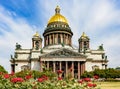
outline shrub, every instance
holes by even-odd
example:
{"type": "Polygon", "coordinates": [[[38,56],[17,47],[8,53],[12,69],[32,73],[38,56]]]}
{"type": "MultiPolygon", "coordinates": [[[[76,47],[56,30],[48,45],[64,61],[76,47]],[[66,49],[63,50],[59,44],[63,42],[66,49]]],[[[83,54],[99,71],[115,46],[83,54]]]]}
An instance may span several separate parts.
{"type": "Polygon", "coordinates": [[[32,70],[26,70],[16,73],[16,76],[19,77],[24,78],[29,77],[33,77],[35,79],[39,78],[45,75],[46,77],[47,75],[50,79],[57,76],[57,74],[49,70],[47,70],[43,72],[38,71],[34,70],[30,71],[32,70]]]}
{"type": "Polygon", "coordinates": [[[25,76],[32,74],[33,73],[29,70],[22,70],[24,71],[17,72],[15,75],[18,77],[25,78],[25,76]]]}
{"type": "Polygon", "coordinates": [[[4,68],[4,67],[0,65],[0,72],[7,73],[8,73],[4,68]]]}
{"type": "Polygon", "coordinates": [[[107,78],[105,79],[110,78],[120,78],[120,71],[112,68],[108,68],[110,69],[103,69],[105,70],[101,69],[97,69],[93,71],[89,72],[84,72],[86,73],[82,74],[81,78],[82,76],[82,78],[89,77],[91,78],[95,75],[99,76],[101,78],[107,78]]]}
{"type": "Polygon", "coordinates": [[[94,72],[89,72],[85,71],[85,73],[81,75],[81,78],[86,78],[87,77],[92,78],[94,74],[92,73],[94,72]]]}

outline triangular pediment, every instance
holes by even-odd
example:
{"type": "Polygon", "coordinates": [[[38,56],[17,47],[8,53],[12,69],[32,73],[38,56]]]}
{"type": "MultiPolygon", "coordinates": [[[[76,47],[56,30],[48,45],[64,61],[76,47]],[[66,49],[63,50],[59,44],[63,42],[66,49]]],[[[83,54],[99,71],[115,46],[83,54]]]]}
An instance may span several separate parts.
{"type": "Polygon", "coordinates": [[[41,57],[81,57],[85,58],[86,56],[81,54],[68,49],[59,49],[61,50],[54,51],[44,55],[41,57]]]}

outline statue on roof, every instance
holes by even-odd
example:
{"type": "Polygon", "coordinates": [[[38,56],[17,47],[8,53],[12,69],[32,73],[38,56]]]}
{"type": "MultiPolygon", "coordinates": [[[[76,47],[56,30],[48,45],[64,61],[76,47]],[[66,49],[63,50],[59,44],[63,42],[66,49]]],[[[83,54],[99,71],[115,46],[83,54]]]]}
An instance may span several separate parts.
{"type": "Polygon", "coordinates": [[[104,50],[103,45],[104,44],[101,44],[98,49],[99,50],[104,50]]]}
{"type": "Polygon", "coordinates": [[[16,44],[16,50],[17,50],[21,49],[21,45],[17,43],[16,44]]]}

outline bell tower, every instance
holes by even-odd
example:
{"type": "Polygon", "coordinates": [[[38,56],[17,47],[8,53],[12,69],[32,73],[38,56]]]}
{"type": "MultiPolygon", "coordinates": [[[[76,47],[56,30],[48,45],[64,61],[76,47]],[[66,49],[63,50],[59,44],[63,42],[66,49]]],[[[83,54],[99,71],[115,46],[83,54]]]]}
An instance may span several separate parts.
{"type": "Polygon", "coordinates": [[[42,39],[37,31],[33,36],[32,41],[32,49],[38,50],[42,48],[42,39]]]}
{"type": "Polygon", "coordinates": [[[78,41],[79,43],[79,52],[83,52],[85,55],[85,51],[89,49],[89,39],[90,41],[89,37],[84,33],[86,32],[83,32],[81,37],[80,37],[78,41]]]}

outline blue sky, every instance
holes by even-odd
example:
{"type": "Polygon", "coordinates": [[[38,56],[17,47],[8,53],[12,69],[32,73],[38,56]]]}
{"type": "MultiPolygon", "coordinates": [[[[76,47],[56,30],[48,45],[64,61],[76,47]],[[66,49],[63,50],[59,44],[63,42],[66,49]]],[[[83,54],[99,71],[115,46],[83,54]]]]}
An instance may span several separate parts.
{"type": "Polygon", "coordinates": [[[31,39],[34,33],[37,31],[42,35],[49,19],[55,12],[54,10],[57,5],[59,5],[61,9],[61,14],[65,16],[67,19],[71,28],[74,33],[72,41],[73,41],[73,45],[78,45],[78,39],[81,35],[83,31],[89,36],[90,40],[90,45],[91,49],[97,49],[99,45],[104,44],[104,46],[106,53],[107,53],[109,62],[108,67],[115,67],[120,66],[120,54],[119,56],[120,50],[120,0],[0,0],[0,65],[3,65],[6,69],[10,71],[10,64],[9,59],[10,61],[10,55],[15,53],[14,52],[16,42],[20,43],[22,46],[22,48],[31,48],[31,39]]]}

